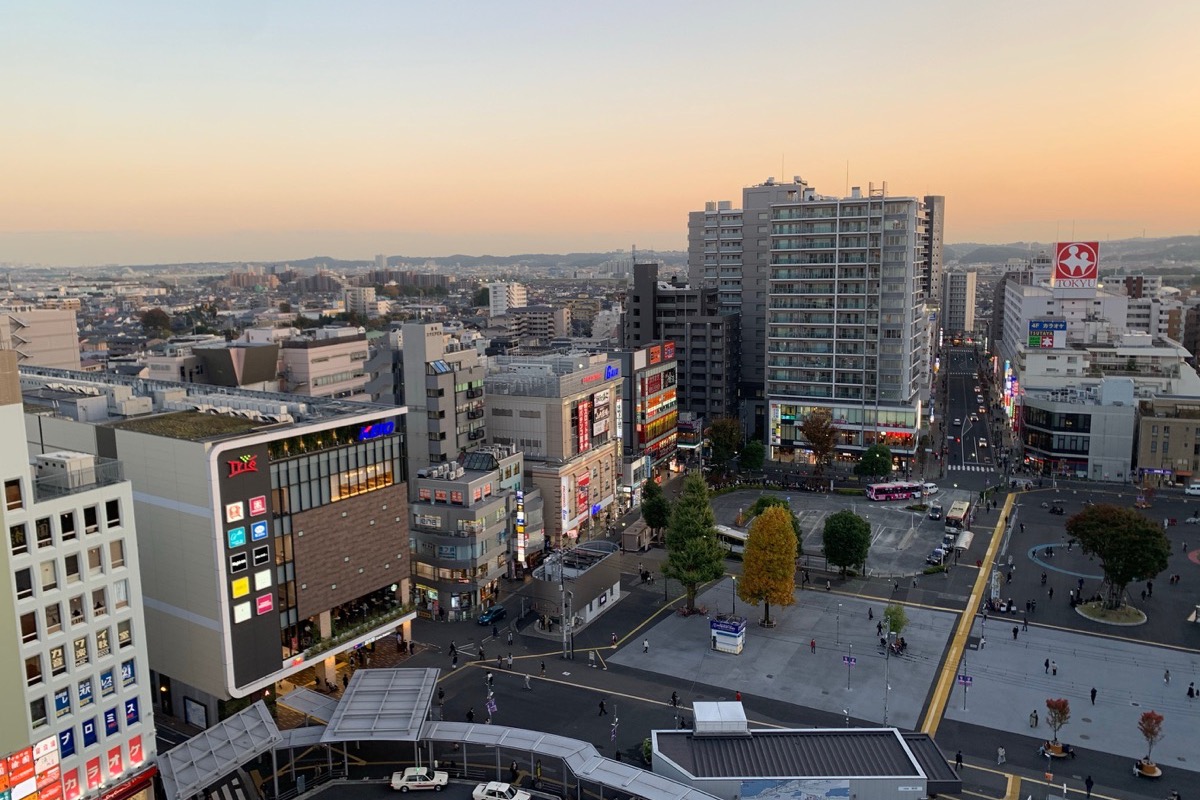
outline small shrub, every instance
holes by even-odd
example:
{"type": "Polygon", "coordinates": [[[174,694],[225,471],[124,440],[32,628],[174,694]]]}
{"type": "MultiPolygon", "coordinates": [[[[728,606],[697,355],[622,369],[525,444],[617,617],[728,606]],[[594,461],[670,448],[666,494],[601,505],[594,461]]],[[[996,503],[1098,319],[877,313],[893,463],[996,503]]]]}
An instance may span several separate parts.
{"type": "Polygon", "coordinates": [[[844,496],[865,496],[865,489],[841,487],[843,488],[837,488],[833,491],[836,494],[844,496]]]}
{"type": "Polygon", "coordinates": [[[947,567],[944,565],[931,565],[924,568],[923,574],[929,575],[947,572],[947,567]]]}

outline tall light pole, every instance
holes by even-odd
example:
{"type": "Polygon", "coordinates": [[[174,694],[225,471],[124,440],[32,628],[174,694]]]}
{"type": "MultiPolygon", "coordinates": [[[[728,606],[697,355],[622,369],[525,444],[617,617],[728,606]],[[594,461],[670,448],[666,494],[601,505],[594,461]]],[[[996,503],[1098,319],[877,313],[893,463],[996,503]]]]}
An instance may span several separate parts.
{"type": "Polygon", "coordinates": [[[733,615],[736,615],[736,599],[737,595],[736,591],[737,579],[737,575],[731,576],[732,582],[732,611],[733,615]]]}
{"type": "Polygon", "coordinates": [[[842,606],[842,603],[838,603],[838,610],[836,618],[835,635],[835,644],[840,645],[840,614],[842,606]]]}
{"type": "Polygon", "coordinates": [[[891,633],[890,627],[885,633],[885,696],[883,714],[883,723],[886,728],[888,722],[889,699],[890,689],[890,648],[892,631],[891,633]]]}
{"type": "Polygon", "coordinates": [[[846,663],[847,667],[847,691],[849,691],[851,687],[850,685],[851,681],[851,672],[853,664],[852,661],[852,643],[848,643],[848,647],[846,663]]]}

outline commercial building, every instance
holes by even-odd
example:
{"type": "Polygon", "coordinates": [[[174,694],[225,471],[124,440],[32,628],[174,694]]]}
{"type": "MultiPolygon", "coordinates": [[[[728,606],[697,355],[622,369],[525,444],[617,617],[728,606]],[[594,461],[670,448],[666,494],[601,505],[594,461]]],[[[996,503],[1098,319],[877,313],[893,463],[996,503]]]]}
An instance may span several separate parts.
{"type": "Polygon", "coordinates": [[[942,329],[946,334],[969,333],[975,331],[975,317],[977,282],[977,273],[973,270],[953,270],[944,274],[944,294],[941,304],[942,329]]]}
{"type": "Polygon", "coordinates": [[[485,382],[488,429],[494,443],[512,447],[524,454],[526,484],[539,489],[547,507],[546,534],[552,545],[565,545],[597,535],[616,517],[619,494],[622,424],[621,389],[622,375],[620,363],[603,355],[572,354],[537,357],[497,356],[488,360],[485,382]]]}
{"type": "Polygon", "coordinates": [[[1093,385],[1060,389],[1026,389],[1021,399],[1021,435],[1025,465],[1037,473],[1062,477],[1124,482],[1130,481],[1137,413],[1133,380],[1126,378],[1106,378],[1093,385]]]}
{"type": "Polygon", "coordinates": [[[672,341],[676,350],[679,409],[710,419],[737,415],[737,367],[740,350],[740,316],[736,311],[722,310],[717,287],[696,287],[658,281],[658,264],[638,264],[634,266],[633,284],[627,297],[621,332],[621,347],[626,350],[646,347],[655,342],[672,341]]]}
{"type": "MultiPolygon", "coordinates": [[[[24,448],[10,445],[0,455],[0,471],[6,494],[2,522],[9,535],[1,559],[8,578],[0,589],[0,760],[5,798],[148,797],[156,744],[133,496],[120,462],[81,452],[55,451],[38,454],[32,466],[24,448]]],[[[0,427],[12,434],[25,429],[16,353],[0,350],[0,427]]]]}
{"type": "Polygon", "coordinates": [[[31,305],[12,305],[0,308],[0,349],[10,350],[15,354],[20,364],[79,370],[81,362],[81,351],[75,310],[66,308],[49,309],[31,305]]]}
{"type": "Polygon", "coordinates": [[[367,399],[366,388],[368,380],[366,369],[368,350],[365,334],[357,327],[323,327],[313,331],[311,335],[292,336],[282,341],[280,352],[280,390],[286,393],[309,395],[313,397],[332,398],[367,399]]]}
{"type": "Polygon", "coordinates": [[[239,708],[243,700],[310,666],[329,681],[337,654],[397,628],[411,618],[408,512],[404,443],[400,422],[405,410],[355,402],[39,368],[21,369],[29,449],[32,456],[67,450],[120,460],[134,492],[151,673],[148,677],[156,708],[203,728],[239,708]]]}
{"type": "Polygon", "coordinates": [[[824,197],[802,183],[794,187],[787,200],[770,207],[771,256],[767,334],[767,393],[770,411],[768,450],[770,459],[788,464],[812,460],[799,426],[816,409],[829,409],[839,430],[838,454],[852,459],[875,443],[887,445],[903,466],[914,457],[923,417],[922,394],[928,384],[927,323],[922,273],[931,239],[924,203],[913,197],[892,197],[872,187],[866,196],[856,187],[847,198],[824,197]]]}
{"type": "Polygon", "coordinates": [[[639,505],[642,485],[649,479],[661,481],[674,462],[677,450],[678,407],[676,350],[673,342],[665,341],[634,350],[613,352],[608,355],[620,362],[622,375],[621,412],[617,417],[622,420],[622,475],[623,509],[639,505]]]}
{"type": "Polygon", "coordinates": [[[489,317],[503,316],[509,313],[511,309],[528,306],[528,294],[525,286],[519,283],[503,282],[494,282],[486,285],[489,295],[489,317]]]}

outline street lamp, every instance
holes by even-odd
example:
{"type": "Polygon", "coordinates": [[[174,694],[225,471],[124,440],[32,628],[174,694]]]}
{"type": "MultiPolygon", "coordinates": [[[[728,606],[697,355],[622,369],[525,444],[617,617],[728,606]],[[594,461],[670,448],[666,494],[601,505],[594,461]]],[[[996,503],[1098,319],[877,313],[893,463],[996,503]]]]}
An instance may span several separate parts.
{"type": "Polygon", "coordinates": [[[884,642],[885,650],[885,695],[883,715],[883,723],[886,728],[888,722],[888,712],[890,689],[890,648],[892,632],[889,628],[885,633],[885,638],[884,642]]]}
{"type": "Polygon", "coordinates": [[[836,618],[835,635],[835,644],[840,644],[840,614],[842,606],[842,603],[838,603],[838,610],[836,618]]]}
{"type": "Polygon", "coordinates": [[[847,667],[847,691],[851,690],[850,689],[852,665],[853,658],[852,657],[852,643],[848,643],[848,647],[846,663],[847,667]]]}
{"type": "Polygon", "coordinates": [[[736,589],[737,575],[731,576],[732,580],[732,609],[733,615],[736,615],[736,589]]]}

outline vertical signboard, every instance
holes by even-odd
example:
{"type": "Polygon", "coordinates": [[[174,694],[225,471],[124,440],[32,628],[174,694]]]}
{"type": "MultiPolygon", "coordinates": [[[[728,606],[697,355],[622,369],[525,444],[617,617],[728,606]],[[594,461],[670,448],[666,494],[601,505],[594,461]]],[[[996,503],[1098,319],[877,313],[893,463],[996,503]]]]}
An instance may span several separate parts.
{"type": "Polygon", "coordinates": [[[591,405],[590,400],[580,400],[577,405],[577,433],[579,445],[579,452],[583,453],[589,450],[591,446],[590,437],[591,405]]]}
{"type": "Polygon", "coordinates": [[[225,591],[229,617],[226,626],[230,633],[234,683],[238,687],[248,685],[280,669],[279,620],[275,601],[273,541],[270,535],[270,506],[271,484],[266,443],[252,446],[226,449],[215,453],[218,482],[221,535],[219,545],[225,570],[225,591]]]}
{"type": "Polygon", "coordinates": [[[1057,288],[1096,288],[1098,275],[1098,256],[1099,246],[1098,242],[1061,242],[1056,244],[1056,251],[1052,283],[1057,288]]]}

